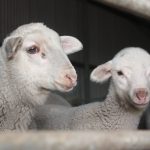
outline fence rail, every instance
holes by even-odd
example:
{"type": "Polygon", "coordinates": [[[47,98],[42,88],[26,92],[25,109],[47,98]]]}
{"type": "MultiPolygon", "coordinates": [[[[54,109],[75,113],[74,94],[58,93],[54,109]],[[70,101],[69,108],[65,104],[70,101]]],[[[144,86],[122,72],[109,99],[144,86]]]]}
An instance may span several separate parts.
{"type": "Polygon", "coordinates": [[[72,132],[66,131],[58,131],[54,132],[47,131],[30,132],[18,133],[20,132],[2,133],[0,135],[0,150],[150,150],[150,131],[121,131],[99,132],[91,132],[70,131],[72,132]]]}
{"type": "Polygon", "coordinates": [[[112,7],[114,7],[120,10],[131,13],[137,16],[144,18],[148,20],[150,20],[150,1],[148,0],[93,0],[91,1],[96,1],[100,3],[102,3],[108,5],[112,7]]]}

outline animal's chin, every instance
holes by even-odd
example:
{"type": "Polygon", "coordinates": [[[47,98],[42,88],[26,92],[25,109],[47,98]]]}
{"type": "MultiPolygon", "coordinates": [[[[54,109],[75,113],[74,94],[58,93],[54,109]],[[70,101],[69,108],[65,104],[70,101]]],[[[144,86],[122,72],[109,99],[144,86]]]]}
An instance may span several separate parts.
{"type": "MultiPolygon", "coordinates": [[[[147,100],[142,101],[138,101],[135,96],[134,98],[132,97],[129,96],[131,95],[126,95],[126,99],[125,97],[124,102],[127,102],[127,100],[129,104],[134,107],[138,109],[143,109],[147,107],[149,103],[149,98],[145,99],[147,100]]],[[[123,99],[123,98],[122,97],[122,99],[123,99]]]]}
{"type": "Polygon", "coordinates": [[[149,99],[148,99],[141,101],[140,101],[135,98],[135,100],[134,98],[132,102],[135,107],[139,108],[143,108],[147,107],[149,103],[149,99]]]}
{"type": "Polygon", "coordinates": [[[69,87],[62,84],[55,84],[54,88],[42,87],[41,86],[40,91],[44,92],[45,94],[51,92],[52,91],[57,91],[55,90],[62,92],[68,92],[72,90],[73,90],[74,86],[69,87]],[[45,93],[45,92],[46,92],[47,93],[45,93]]]}
{"type": "Polygon", "coordinates": [[[61,84],[57,84],[59,83],[55,84],[56,88],[56,90],[60,91],[61,92],[68,92],[72,90],[73,90],[74,86],[68,86],[61,84]]]}

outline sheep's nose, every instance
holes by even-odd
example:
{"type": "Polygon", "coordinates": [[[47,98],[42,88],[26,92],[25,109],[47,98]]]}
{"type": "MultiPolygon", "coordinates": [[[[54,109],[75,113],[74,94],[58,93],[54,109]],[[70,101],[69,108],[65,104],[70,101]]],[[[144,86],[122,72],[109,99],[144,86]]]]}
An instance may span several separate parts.
{"type": "Polygon", "coordinates": [[[77,76],[75,72],[74,74],[66,74],[65,76],[65,80],[68,80],[68,86],[76,86],[77,82],[76,84],[77,80],[77,76]]]}
{"type": "Polygon", "coordinates": [[[135,90],[135,94],[138,100],[142,101],[146,99],[148,95],[148,92],[146,88],[139,88],[135,90]]]}
{"type": "Polygon", "coordinates": [[[55,82],[58,86],[62,88],[66,91],[67,89],[67,91],[73,89],[73,87],[75,87],[77,83],[77,75],[75,70],[73,69],[75,68],[68,68],[70,69],[66,69],[61,72],[60,72],[58,77],[55,81],[55,82]]]}

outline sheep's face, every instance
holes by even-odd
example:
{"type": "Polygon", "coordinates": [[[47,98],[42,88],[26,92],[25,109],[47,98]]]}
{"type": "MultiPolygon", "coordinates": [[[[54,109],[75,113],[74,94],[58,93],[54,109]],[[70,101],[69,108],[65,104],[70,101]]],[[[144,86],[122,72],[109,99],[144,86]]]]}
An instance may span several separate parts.
{"type": "Polygon", "coordinates": [[[150,55],[146,52],[143,50],[139,48],[128,48],[123,50],[116,55],[113,60],[110,61],[105,64],[99,66],[91,75],[92,80],[100,82],[104,81],[111,77],[111,81],[113,88],[115,92],[119,98],[121,104],[127,104],[127,102],[133,106],[137,108],[145,108],[149,102],[150,100],[150,55]]]}
{"type": "MultiPolygon", "coordinates": [[[[41,29],[33,29],[28,33],[21,37],[14,35],[11,36],[3,42],[5,46],[4,48],[6,52],[8,60],[8,64],[11,65],[11,73],[16,75],[17,81],[21,84],[25,85],[29,82],[29,86],[33,86],[36,89],[46,90],[51,90],[68,91],[72,90],[74,86],[76,86],[77,75],[75,70],[68,58],[66,54],[69,54],[78,51],[82,49],[82,45],[76,38],[68,36],[58,36],[58,34],[52,30],[42,25],[41,29]]],[[[27,28],[24,30],[28,30],[27,28]]]]}

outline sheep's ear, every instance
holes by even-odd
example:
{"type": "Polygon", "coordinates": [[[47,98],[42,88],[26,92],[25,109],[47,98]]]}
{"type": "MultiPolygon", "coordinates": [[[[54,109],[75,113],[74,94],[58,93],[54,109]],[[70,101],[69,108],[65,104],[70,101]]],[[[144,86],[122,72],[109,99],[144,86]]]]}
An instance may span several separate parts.
{"type": "Polygon", "coordinates": [[[112,63],[113,62],[109,61],[107,63],[100,65],[93,70],[90,76],[90,77],[92,81],[101,83],[106,81],[111,77],[111,73],[112,63]]]}
{"type": "Polygon", "coordinates": [[[77,39],[75,37],[69,36],[62,36],[60,37],[62,46],[64,50],[67,55],[73,53],[77,52],[78,51],[82,50],[83,46],[81,42],[77,39]]]}
{"type": "Polygon", "coordinates": [[[22,42],[22,37],[11,37],[7,38],[4,45],[6,46],[4,47],[7,55],[7,57],[9,60],[13,58],[17,51],[20,46],[21,46],[22,42]]]}

